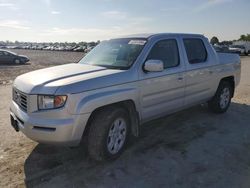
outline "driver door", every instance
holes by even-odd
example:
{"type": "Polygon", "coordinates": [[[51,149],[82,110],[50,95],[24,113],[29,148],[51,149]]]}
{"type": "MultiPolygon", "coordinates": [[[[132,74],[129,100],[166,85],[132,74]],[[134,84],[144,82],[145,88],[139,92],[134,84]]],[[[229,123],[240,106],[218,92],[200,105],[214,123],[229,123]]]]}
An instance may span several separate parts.
{"type": "Polygon", "coordinates": [[[4,51],[3,54],[4,63],[13,63],[14,59],[14,57],[11,53],[7,52],[4,51]]]}
{"type": "Polygon", "coordinates": [[[151,49],[147,57],[147,60],[161,60],[164,64],[164,70],[161,72],[148,72],[142,71],[139,84],[140,90],[140,96],[141,116],[143,122],[165,115],[174,112],[183,107],[184,101],[185,82],[184,77],[184,62],[182,58],[179,46],[180,41],[177,39],[164,39],[156,42],[151,49]]]}
{"type": "Polygon", "coordinates": [[[5,63],[5,59],[4,54],[1,50],[0,52],[0,63],[5,63]]]}

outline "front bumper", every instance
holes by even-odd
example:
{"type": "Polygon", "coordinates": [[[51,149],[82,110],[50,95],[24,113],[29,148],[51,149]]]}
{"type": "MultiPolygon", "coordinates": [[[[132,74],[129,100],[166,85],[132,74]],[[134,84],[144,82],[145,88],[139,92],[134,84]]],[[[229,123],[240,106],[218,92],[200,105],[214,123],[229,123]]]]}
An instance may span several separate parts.
{"type": "Polygon", "coordinates": [[[26,58],[22,58],[20,59],[21,63],[26,63],[30,61],[30,59],[26,58]]]}
{"type": "MultiPolygon", "coordinates": [[[[10,115],[13,120],[16,121],[17,129],[24,133],[27,137],[31,139],[40,143],[51,144],[59,145],[74,146],[78,145],[81,140],[88,119],[91,114],[72,115],[67,116],[69,117],[60,117],[56,116],[52,119],[51,117],[43,117],[42,112],[40,118],[39,115],[32,116],[32,113],[27,113],[21,110],[21,108],[12,100],[10,111],[10,115]]],[[[52,110],[51,113],[52,113],[57,110],[52,110]]]]}

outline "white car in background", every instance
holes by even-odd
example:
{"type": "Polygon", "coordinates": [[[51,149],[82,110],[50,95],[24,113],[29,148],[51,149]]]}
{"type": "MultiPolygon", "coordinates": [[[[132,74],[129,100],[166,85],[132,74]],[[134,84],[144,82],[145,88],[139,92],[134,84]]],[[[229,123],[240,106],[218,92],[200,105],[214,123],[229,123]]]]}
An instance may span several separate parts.
{"type": "Polygon", "coordinates": [[[239,54],[240,55],[248,55],[248,52],[247,52],[245,47],[242,45],[231,45],[229,48],[229,50],[234,51],[234,52],[239,54]]]}
{"type": "Polygon", "coordinates": [[[239,45],[244,47],[245,49],[245,55],[246,55],[250,54],[250,41],[237,41],[232,44],[234,45],[239,45]]]}

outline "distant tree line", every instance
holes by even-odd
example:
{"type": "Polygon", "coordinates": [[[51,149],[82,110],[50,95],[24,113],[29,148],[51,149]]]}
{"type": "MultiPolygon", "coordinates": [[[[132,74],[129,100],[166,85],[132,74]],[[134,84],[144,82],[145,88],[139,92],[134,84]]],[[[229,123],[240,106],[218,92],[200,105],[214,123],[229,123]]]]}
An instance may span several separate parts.
{"type": "Polygon", "coordinates": [[[246,34],[245,36],[243,33],[243,36],[242,34],[238,40],[226,41],[224,41],[220,42],[218,38],[219,37],[214,36],[211,38],[210,43],[213,45],[218,44],[227,45],[231,45],[233,42],[238,41],[250,41],[250,34],[246,34]]]}
{"type": "Polygon", "coordinates": [[[250,41],[250,34],[245,34],[247,35],[242,34],[244,35],[241,35],[239,40],[242,41],[250,41]]]}

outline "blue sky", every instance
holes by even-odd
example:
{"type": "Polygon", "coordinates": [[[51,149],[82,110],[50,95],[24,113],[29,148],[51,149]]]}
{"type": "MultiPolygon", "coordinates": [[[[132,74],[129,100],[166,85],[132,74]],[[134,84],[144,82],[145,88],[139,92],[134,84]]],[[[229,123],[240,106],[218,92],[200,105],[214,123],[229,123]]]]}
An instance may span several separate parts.
{"type": "Polygon", "coordinates": [[[175,32],[200,33],[210,38],[215,35],[221,40],[238,39],[241,34],[250,33],[250,0],[178,0],[174,1],[166,0],[0,0],[0,40],[23,41],[35,41],[39,42],[46,41],[58,41],[62,42],[69,41],[93,41],[107,39],[124,35],[139,33],[166,32],[175,32]]]}

